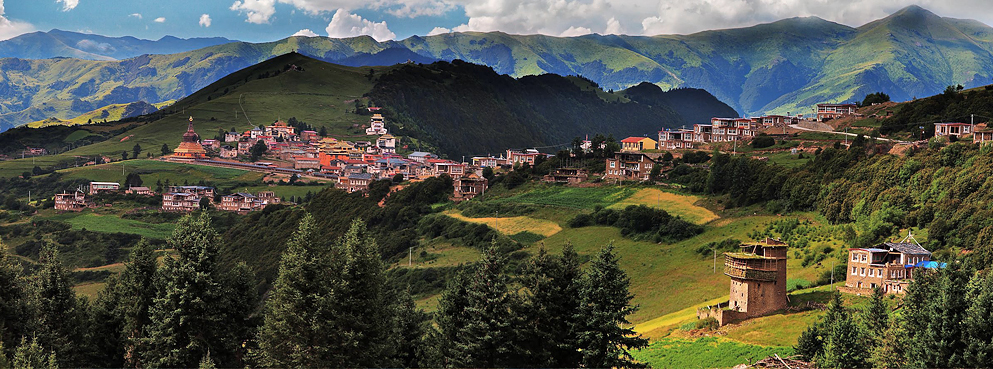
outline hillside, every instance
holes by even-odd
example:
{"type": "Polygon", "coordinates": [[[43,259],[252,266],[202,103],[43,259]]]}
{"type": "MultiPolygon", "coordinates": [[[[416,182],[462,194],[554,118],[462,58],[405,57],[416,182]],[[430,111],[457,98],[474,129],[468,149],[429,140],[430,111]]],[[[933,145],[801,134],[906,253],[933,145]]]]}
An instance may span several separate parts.
{"type": "MultiPolygon", "coordinates": [[[[384,115],[398,126],[396,132],[435,144],[439,151],[450,156],[497,153],[509,148],[544,147],[549,151],[568,147],[573,138],[597,133],[612,134],[618,139],[629,136],[654,136],[660,127],[674,128],[691,122],[660,99],[650,103],[606,101],[593,91],[585,91],[569,79],[554,75],[529,76],[518,79],[499,75],[487,67],[457,61],[452,63],[440,62],[424,66],[405,65],[381,76],[369,95],[375,103],[387,108],[384,115]]],[[[706,116],[734,114],[733,110],[704,92],[700,97],[682,100],[682,111],[706,116]]]]}
{"type": "MultiPolygon", "coordinates": [[[[194,117],[197,131],[205,138],[213,138],[219,131],[246,130],[255,126],[293,117],[318,129],[324,126],[330,135],[351,140],[368,138],[359,126],[368,123],[369,117],[363,108],[356,114],[355,106],[379,105],[383,107],[391,132],[406,137],[400,142],[451,156],[498,153],[508,148],[552,146],[547,151],[562,147],[576,137],[598,133],[612,134],[619,139],[631,135],[654,134],[660,126],[675,127],[688,121],[666,105],[604,100],[614,95],[595,88],[580,88],[569,78],[547,75],[517,79],[498,75],[491,68],[460,62],[371,68],[354,68],[327,63],[296,53],[289,53],[233,73],[155,113],[123,120],[137,127],[118,134],[111,139],[54,156],[41,157],[44,166],[53,166],[74,156],[104,155],[115,158],[138,143],[147,153],[158,156],[161,145],[173,147],[186,128],[188,117],[194,117]]],[[[682,104],[703,114],[724,114],[731,110],[724,104],[723,109],[713,106],[714,98],[704,92],[700,97],[701,106],[685,100],[682,104]]],[[[18,167],[18,160],[0,163],[0,168],[18,167]]]]}
{"type": "Polygon", "coordinates": [[[111,122],[153,113],[162,107],[170,104],[174,101],[169,101],[153,105],[143,101],[123,104],[115,104],[104,107],[88,112],[76,117],[66,120],[55,118],[51,118],[26,124],[29,127],[36,128],[53,125],[77,125],[90,124],[98,122],[111,122]]]}

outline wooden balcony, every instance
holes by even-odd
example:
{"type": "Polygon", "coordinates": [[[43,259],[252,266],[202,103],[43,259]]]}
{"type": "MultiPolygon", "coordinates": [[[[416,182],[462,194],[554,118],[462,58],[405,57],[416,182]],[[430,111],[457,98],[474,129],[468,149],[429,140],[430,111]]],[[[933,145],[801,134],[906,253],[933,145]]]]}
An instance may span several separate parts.
{"type": "Polygon", "coordinates": [[[746,279],[764,281],[775,281],[777,278],[777,270],[766,270],[750,268],[746,266],[725,264],[724,274],[734,278],[746,279]]]}

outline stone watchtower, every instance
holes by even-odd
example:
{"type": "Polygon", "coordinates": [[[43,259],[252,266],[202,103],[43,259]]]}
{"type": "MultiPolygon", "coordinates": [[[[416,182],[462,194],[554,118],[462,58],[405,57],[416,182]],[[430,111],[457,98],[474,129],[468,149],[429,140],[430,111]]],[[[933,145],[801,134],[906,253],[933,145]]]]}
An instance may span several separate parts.
{"type": "Polygon", "coordinates": [[[764,315],[787,307],[786,286],[787,275],[786,270],[787,244],[776,240],[768,238],[762,241],[742,244],[740,252],[725,253],[725,266],[724,273],[731,278],[729,302],[713,308],[698,309],[698,318],[714,317],[720,325],[764,315]]]}

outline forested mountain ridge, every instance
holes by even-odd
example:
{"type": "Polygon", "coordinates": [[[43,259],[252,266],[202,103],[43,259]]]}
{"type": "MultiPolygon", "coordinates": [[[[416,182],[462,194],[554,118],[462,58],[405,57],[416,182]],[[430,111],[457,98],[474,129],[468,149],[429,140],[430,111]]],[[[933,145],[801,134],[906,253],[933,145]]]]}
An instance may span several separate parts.
{"type": "Polygon", "coordinates": [[[0,124],[8,127],[53,117],[67,119],[101,106],[143,100],[152,103],[181,98],[232,72],[280,54],[296,51],[322,60],[350,66],[389,65],[411,61],[418,63],[457,59],[490,66],[498,73],[518,77],[548,73],[585,76],[606,89],[621,90],[646,81],[667,89],[679,87],[703,88],[744,115],[767,113],[807,113],[816,103],[861,100],[868,92],[885,91],[897,102],[935,94],[951,83],[970,87],[988,84],[993,68],[993,28],[975,21],[945,18],[913,5],[878,21],[854,28],[815,18],[792,18],[745,28],[709,31],[688,35],[628,36],[594,34],[568,38],[539,35],[516,35],[473,32],[411,37],[405,40],[378,42],[367,36],[344,39],[293,37],[273,42],[256,44],[237,42],[176,54],[141,56],[124,61],[106,62],[65,59],[30,60],[13,58],[0,61],[0,124]]]}

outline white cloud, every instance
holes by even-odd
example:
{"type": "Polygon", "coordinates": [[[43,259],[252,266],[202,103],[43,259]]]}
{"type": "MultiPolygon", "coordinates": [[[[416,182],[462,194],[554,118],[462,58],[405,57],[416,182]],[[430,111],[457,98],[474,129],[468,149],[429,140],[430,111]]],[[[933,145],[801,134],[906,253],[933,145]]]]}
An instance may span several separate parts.
{"type": "Polygon", "coordinates": [[[202,14],[199,19],[199,25],[203,27],[210,27],[212,22],[211,18],[209,14],[202,14]]]}
{"type": "Polygon", "coordinates": [[[615,17],[611,17],[607,22],[607,25],[603,33],[608,35],[611,34],[624,34],[624,30],[619,21],[615,17]]]}
{"type": "Polygon", "coordinates": [[[270,19],[275,13],[275,0],[238,0],[240,1],[235,1],[229,9],[232,10],[247,14],[246,22],[257,24],[264,24],[269,23],[270,19]]]}
{"type": "Polygon", "coordinates": [[[325,31],[333,38],[341,38],[352,37],[362,35],[368,35],[379,41],[393,40],[396,36],[388,27],[386,22],[375,22],[365,19],[358,15],[352,14],[344,9],[338,9],[335,13],[325,31]]]}
{"type": "Polygon", "coordinates": [[[63,5],[63,11],[69,11],[73,9],[78,6],[79,2],[79,0],[56,0],[56,3],[62,3],[63,5]]]}
{"type": "Polygon", "coordinates": [[[563,37],[573,37],[585,35],[592,33],[591,29],[584,27],[578,27],[572,26],[564,31],[558,36],[563,37]]]}
{"type": "Polygon", "coordinates": [[[86,51],[105,52],[113,52],[117,50],[114,47],[108,43],[99,43],[95,41],[87,39],[83,39],[76,43],[76,48],[86,51]]]}
{"type": "Polygon", "coordinates": [[[29,23],[17,21],[13,21],[4,16],[5,12],[4,7],[3,0],[0,0],[0,40],[6,40],[20,35],[26,33],[34,31],[34,27],[29,23]]]}
{"type": "Polygon", "coordinates": [[[318,37],[319,35],[309,29],[303,29],[290,36],[292,37],[296,37],[300,36],[305,37],[318,37]]]}
{"type": "Polygon", "coordinates": [[[130,14],[129,17],[134,17],[140,20],[140,19],[144,18],[143,17],[141,13],[132,13],[134,14],[130,14]]]}
{"type": "Polygon", "coordinates": [[[435,27],[430,31],[428,32],[427,36],[432,36],[442,34],[446,34],[452,32],[452,30],[447,28],[441,27],[435,27]]]}
{"type": "Polygon", "coordinates": [[[166,19],[165,17],[159,17],[154,19],[154,22],[159,23],[163,23],[167,20],[166,19]]]}

